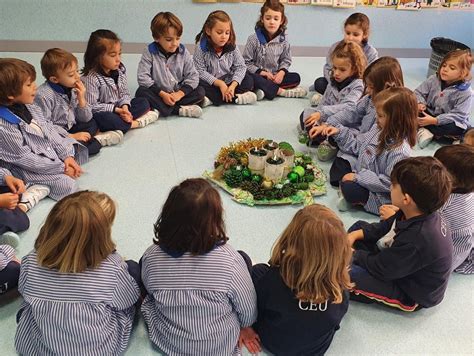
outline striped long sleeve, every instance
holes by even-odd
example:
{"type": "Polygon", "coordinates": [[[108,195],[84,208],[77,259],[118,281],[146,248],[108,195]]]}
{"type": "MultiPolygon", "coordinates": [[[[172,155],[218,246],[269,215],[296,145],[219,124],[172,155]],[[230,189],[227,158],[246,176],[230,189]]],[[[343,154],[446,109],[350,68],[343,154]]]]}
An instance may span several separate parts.
{"type": "Polygon", "coordinates": [[[12,261],[15,256],[15,252],[14,248],[8,245],[0,245],[0,271],[1,271],[12,261]]]}

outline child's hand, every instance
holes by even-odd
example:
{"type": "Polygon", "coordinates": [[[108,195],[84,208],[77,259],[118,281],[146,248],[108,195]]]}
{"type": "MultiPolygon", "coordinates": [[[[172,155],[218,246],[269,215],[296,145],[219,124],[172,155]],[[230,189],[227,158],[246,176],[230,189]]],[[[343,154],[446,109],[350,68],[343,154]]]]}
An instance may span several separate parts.
{"type": "Polygon", "coordinates": [[[164,91],[161,91],[159,94],[159,95],[162,99],[165,104],[169,106],[174,106],[176,102],[175,98],[171,94],[164,91]]]}
{"type": "Polygon", "coordinates": [[[227,90],[225,94],[225,101],[228,102],[232,102],[233,99],[235,95],[235,88],[236,88],[238,84],[237,83],[233,81],[227,88],[227,90]]]}
{"type": "Polygon", "coordinates": [[[282,71],[280,71],[274,75],[273,82],[276,84],[281,84],[282,81],[285,75],[285,72],[281,70],[282,71]]]}
{"type": "Polygon", "coordinates": [[[304,120],[304,123],[305,127],[310,127],[317,123],[320,119],[321,118],[321,114],[318,112],[312,113],[309,117],[304,120]]]}
{"type": "Polygon", "coordinates": [[[364,238],[364,234],[362,229],[358,230],[356,230],[352,232],[348,233],[348,235],[347,236],[351,247],[357,240],[363,240],[364,238]]]}
{"type": "Polygon", "coordinates": [[[183,91],[179,90],[180,91],[170,93],[171,97],[173,98],[175,103],[179,102],[185,95],[183,91]]]}
{"type": "Polygon", "coordinates": [[[124,118],[123,116],[122,118],[125,122],[130,123],[133,121],[133,115],[130,113],[128,105],[124,105],[122,106],[124,118]]]}
{"type": "Polygon", "coordinates": [[[0,208],[3,208],[12,210],[16,208],[18,204],[19,200],[19,196],[18,194],[10,193],[3,193],[5,194],[0,194],[0,208]]]}
{"type": "Polygon", "coordinates": [[[274,79],[274,75],[272,73],[265,71],[261,71],[259,74],[263,77],[271,81],[275,80],[274,79]]]}
{"type": "Polygon", "coordinates": [[[419,112],[422,112],[426,110],[426,105],[421,103],[418,103],[418,108],[419,112]]]}
{"type": "Polygon", "coordinates": [[[120,107],[122,108],[116,107],[114,111],[115,111],[115,113],[119,115],[123,121],[129,123],[133,120],[129,118],[129,114],[128,109],[124,109],[127,107],[120,107]]]}
{"type": "Polygon", "coordinates": [[[342,178],[342,181],[345,182],[354,182],[355,180],[355,173],[349,173],[345,174],[342,178]]]}
{"type": "Polygon", "coordinates": [[[74,159],[73,157],[67,157],[64,161],[65,167],[65,171],[64,173],[72,178],[78,178],[83,172],[81,167],[77,163],[74,159]]]}
{"type": "Polygon", "coordinates": [[[422,127],[430,125],[437,125],[438,123],[438,122],[437,118],[430,115],[424,111],[421,113],[425,116],[421,117],[419,117],[418,120],[419,126],[422,127]]]}
{"type": "Polygon", "coordinates": [[[25,192],[26,188],[24,182],[20,179],[17,178],[10,175],[8,175],[4,177],[4,178],[6,186],[9,188],[12,193],[17,194],[21,194],[25,192]]]}
{"type": "Polygon", "coordinates": [[[397,206],[389,204],[384,204],[386,205],[382,205],[379,209],[380,218],[383,220],[386,220],[392,216],[397,212],[399,211],[399,208],[397,206]]]}
{"type": "Polygon", "coordinates": [[[79,107],[83,108],[84,107],[87,105],[87,102],[85,98],[86,91],[86,87],[85,86],[81,80],[77,80],[73,89],[75,92],[77,96],[79,107]]]}
{"type": "Polygon", "coordinates": [[[260,339],[258,335],[253,329],[252,327],[241,328],[240,332],[238,344],[239,348],[242,348],[242,345],[246,345],[245,346],[250,353],[254,354],[258,354],[261,350],[260,343],[260,339]]]}
{"type": "Polygon", "coordinates": [[[87,132],[77,132],[79,133],[70,134],[69,136],[73,138],[78,141],[84,142],[88,142],[91,138],[91,135],[87,132]]]}

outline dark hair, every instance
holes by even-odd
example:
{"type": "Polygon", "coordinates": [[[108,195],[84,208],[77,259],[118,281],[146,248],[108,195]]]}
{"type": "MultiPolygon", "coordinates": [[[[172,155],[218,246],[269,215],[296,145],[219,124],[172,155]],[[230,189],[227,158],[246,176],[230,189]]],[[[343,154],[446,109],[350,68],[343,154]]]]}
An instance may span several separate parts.
{"type": "Polygon", "coordinates": [[[430,214],[438,210],[447,200],[451,192],[451,183],[448,171],[435,157],[421,156],[404,159],[396,163],[392,171],[391,176],[392,184],[399,184],[401,189],[404,194],[408,194],[413,200],[420,211],[426,214],[430,214]]]}
{"type": "Polygon", "coordinates": [[[213,42],[207,34],[205,30],[211,30],[215,26],[218,21],[226,23],[226,22],[230,23],[230,34],[229,39],[227,43],[232,46],[235,46],[236,38],[235,32],[233,26],[230,16],[225,12],[221,10],[217,10],[210,13],[207,18],[200,32],[195,36],[195,42],[198,43],[202,36],[207,36],[206,37],[211,44],[213,42]]]}
{"type": "Polygon", "coordinates": [[[403,73],[400,64],[396,58],[385,56],[378,59],[370,64],[366,69],[363,76],[364,85],[367,87],[367,82],[371,83],[373,87],[373,97],[383,90],[390,87],[404,87],[403,73]]]}
{"type": "Polygon", "coordinates": [[[22,60],[14,58],[0,58],[0,105],[8,105],[12,102],[7,96],[17,96],[21,94],[23,90],[23,86],[28,80],[35,81],[36,77],[36,72],[34,66],[22,60]]]}
{"type": "Polygon", "coordinates": [[[370,33],[370,21],[368,17],[364,14],[362,13],[353,13],[345,20],[344,24],[344,28],[348,25],[355,25],[361,28],[363,32],[364,36],[362,42],[364,45],[368,42],[368,38],[370,33]]]}
{"type": "Polygon", "coordinates": [[[362,78],[366,67],[367,63],[366,57],[360,45],[352,41],[344,42],[345,41],[340,41],[331,54],[331,61],[333,62],[335,58],[348,59],[351,64],[351,66],[354,71],[357,78],[362,78]]]}
{"type": "Polygon", "coordinates": [[[387,117],[387,122],[381,130],[379,137],[379,141],[376,154],[380,154],[385,149],[391,149],[401,145],[405,139],[412,148],[416,143],[416,135],[418,126],[418,122],[417,118],[418,110],[417,100],[415,95],[410,89],[402,87],[393,87],[384,90],[375,96],[373,100],[375,106],[380,108],[387,117]]]}
{"type": "Polygon", "coordinates": [[[437,150],[434,155],[446,168],[452,177],[453,185],[453,192],[462,194],[474,192],[474,147],[466,144],[461,144],[459,145],[451,145],[442,147],[437,150]]]}
{"type": "Polygon", "coordinates": [[[263,29],[264,25],[262,20],[264,16],[264,15],[268,10],[272,10],[281,13],[281,19],[282,21],[280,26],[277,32],[283,32],[286,30],[286,26],[288,22],[288,20],[285,14],[285,10],[284,5],[277,0],[266,0],[264,4],[262,6],[260,10],[260,16],[257,22],[255,27],[263,29]]]}
{"type": "Polygon", "coordinates": [[[154,230],[155,234],[154,243],[166,250],[179,253],[184,253],[189,252],[194,255],[204,254],[210,251],[218,244],[224,244],[228,239],[225,233],[225,228],[223,220],[223,209],[219,193],[205,179],[199,178],[193,178],[184,181],[172,189],[162,209],[162,211],[157,221],[154,225],[154,230]]]}
{"type": "Polygon", "coordinates": [[[109,30],[104,29],[100,29],[91,33],[88,42],[86,50],[84,54],[84,67],[81,72],[86,75],[91,71],[99,72],[100,68],[100,64],[101,58],[107,51],[108,47],[111,43],[113,44],[121,42],[117,35],[113,32],[109,30]]]}
{"type": "Polygon", "coordinates": [[[170,12],[160,12],[152,19],[150,28],[154,39],[158,39],[161,36],[165,35],[169,28],[174,28],[176,31],[178,36],[181,36],[183,32],[183,27],[182,23],[177,16],[170,12]]]}
{"type": "Polygon", "coordinates": [[[51,48],[46,51],[43,56],[41,60],[41,67],[42,73],[46,80],[53,76],[56,76],[60,70],[64,70],[70,66],[74,63],[78,64],[77,58],[71,53],[65,50],[58,48],[51,48]]]}

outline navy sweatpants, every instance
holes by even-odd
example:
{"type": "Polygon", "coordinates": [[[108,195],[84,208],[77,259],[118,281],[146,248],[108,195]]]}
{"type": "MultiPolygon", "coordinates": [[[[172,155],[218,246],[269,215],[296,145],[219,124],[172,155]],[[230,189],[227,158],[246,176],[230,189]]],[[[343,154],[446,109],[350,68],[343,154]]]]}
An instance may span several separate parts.
{"type": "Polygon", "coordinates": [[[315,91],[323,95],[328,85],[328,82],[326,78],[324,77],[320,77],[315,80],[314,85],[315,91]]]}
{"type": "MultiPolygon", "coordinates": [[[[124,122],[119,115],[113,112],[107,112],[98,112],[93,115],[93,118],[96,122],[98,126],[100,131],[104,132],[106,131],[121,130],[124,134],[130,129],[131,123],[124,122]]],[[[131,101],[129,110],[133,117],[133,119],[136,119],[148,112],[150,109],[150,104],[146,98],[135,98],[131,100],[131,101]]]]}
{"type": "MultiPolygon", "coordinates": [[[[205,95],[210,99],[215,106],[219,106],[226,103],[222,98],[222,94],[219,88],[201,80],[200,79],[199,85],[203,87],[205,91],[205,95]]],[[[235,90],[235,94],[242,94],[248,91],[252,91],[254,88],[254,80],[250,74],[246,73],[246,74],[240,85],[237,86],[235,90]]],[[[234,103],[237,97],[234,97],[234,103]]]]}
{"type": "Polygon", "coordinates": [[[5,293],[17,287],[18,285],[18,281],[20,273],[20,264],[14,261],[10,261],[4,269],[0,271],[0,296],[5,293]]]}
{"type": "Polygon", "coordinates": [[[172,115],[172,114],[177,115],[181,106],[187,105],[191,105],[200,103],[203,99],[205,95],[205,91],[203,87],[199,86],[195,89],[185,96],[173,106],[169,106],[165,104],[162,98],[154,91],[152,89],[141,86],[137,90],[135,94],[137,98],[141,97],[147,99],[150,104],[152,108],[157,110],[160,112],[160,116],[165,117],[172,115]]]}
{"type": "Polygon", "coordinates": [[[273,82],[256,73],[252,73],[251,75],[254,81],[254,89],[261,89],[265,94],[265,98],[272,100],[276,97],[279,89],[281,88],[286,89],[293,88],[299,85],[301,80],[299,73],[290,72],[286,72],[285,76],[280,84],[276,84],[273,82]]]}
{"type": "Polygon", "coordinates": [[[86,122],[78,122],[70,128],[68,132],[72,134],[80,132],[86,132],[91,135],[91,139],[88,142],[78,141],[88,148],[89,156],[97,154],[100,150],[102,146],[94,137],[98,130],[98,126],[93,117],[90,121],[86,122]]]}
{"type": "MultiPolygon", "coordinates": [[[[13,210],[4,208],[0,208],[0,235],[8,231],[16,232],[20,232],[28,229],[30,224],[27,214],[17,207],[13,210]]],[[[0,186],[0,194],[7,193],[11,192],[9,188],[5,186],[0,186]]]]}
{"type": "Polygon", "coordinates": [[[462,138],[466,130],[456,126],[454,122],[451,122],[451,123],[443,125],[429,125],[424,128],[428,129],[435,137],[435,139],[437,139],[448,136],[462,138]]]}

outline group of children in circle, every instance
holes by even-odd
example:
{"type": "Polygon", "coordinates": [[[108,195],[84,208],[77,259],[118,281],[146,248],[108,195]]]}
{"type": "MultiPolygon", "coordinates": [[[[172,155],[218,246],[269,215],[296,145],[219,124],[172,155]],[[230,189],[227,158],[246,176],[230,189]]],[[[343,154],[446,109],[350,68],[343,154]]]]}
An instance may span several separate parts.
{"type": "Polygon", "coordinates": [[[290,72],[291,54],[286,35],[287,19],[281,2],[265,1],[253,35],[249,36],[243,55],[239,51],[230,17],[222,10],[211,12],[197,37],[193,57],[179,41],[184,29],[178,17],[168,12],[159,12],[150,23],[154,41],[143,52],[137,74],[139,87],[133,100],[128,90],[126,70],[121,60],[121,42],[115,33],[106,29],[92,32],[84,57],[83,78],[79,76],[77,58],[58,47],[45,52],[40,65],[46,81],[36,91],[34,66],[19,59],[0,59],[0,218],[1,293],[16,287],[25,299],[17,316],[18,328],[14,344],[20,354],[74,353],[121,354],[128,343],[135,311],[140,303],[151,341],[165,354],[237,354],[242,345],[257,353],[262,346],[276,354],[324,354],[348,307],[348,298],[367,302],[377,301],[409,312],[430,307],[442,301],[451,271],[473,274],[474,188],[471,177],[474,171],[474,135],[469,122],[472,91],[470,87],[471,53],[465,50],[452,51],[442,60],[439,70],[413,92],[405,87],[400,63],[393,57],[380,57],[369,43],[369,19],[362,13],[351,14],[344,24],[344,39],[331,46],[321,78],[316,79],[310,107],[300,114],[299,140],[315,148],[320,161],[334,159],[329,174],[330,184],[340,189],[339,209],[343,211],[358,206],[382,218],[379,224],[356,222],[347,235],[339,218],[330,209],[316,204],[299,210],[274,246],[269,264],[253,265],[249,256],[228,246],[219,193],[203,179],[189,179],[173,188],[155,225],[155,241],[138,263],[121,259],[110,236],[116,206],[107,194],[77,190],[76,182],[89,155],[97,154],[102,147],[118,144],[129,129],[140,128],[169,115],[200,117],[204,106],[231,103],[240,105],[277,97],[306,97],[298,73],[290,72]],[[20,242],[16,232],[29,228],[26,212],[46,196],[60,201],[53,207],[37,238],[34,251],[24,257],[21,266],[12,249],[20,242]],[[441,147],[433,157],[409,158],[414,144],[424,147],[433,139],[464,140],[464,144],[441,147]]]}

